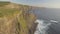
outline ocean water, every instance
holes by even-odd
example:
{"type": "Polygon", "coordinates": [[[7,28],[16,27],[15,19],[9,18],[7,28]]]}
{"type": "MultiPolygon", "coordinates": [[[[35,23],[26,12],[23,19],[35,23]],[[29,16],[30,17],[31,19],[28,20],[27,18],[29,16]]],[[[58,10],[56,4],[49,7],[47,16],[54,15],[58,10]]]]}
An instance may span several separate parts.
{"type": "Polygon", "coordinates": [[[58,21],[51,20],[49,21],[37,19],[35,22],[35,23],[39,23],[38,24],[36,28],[36,30],[34,34],[48,34],[48,30],[50,27],[48,26],[50,26],[54,23],[58,23],[58,21]]]}
{"type": "Polygon", "coordinates": [[[32,9],[30,12],[32,13],[32,12],[37,16],[37,20],[34,22],[38,23],[36,30],[34,34],[60,34],[60,9],[48,8],[41,7],[41,8],[32,9]]]}

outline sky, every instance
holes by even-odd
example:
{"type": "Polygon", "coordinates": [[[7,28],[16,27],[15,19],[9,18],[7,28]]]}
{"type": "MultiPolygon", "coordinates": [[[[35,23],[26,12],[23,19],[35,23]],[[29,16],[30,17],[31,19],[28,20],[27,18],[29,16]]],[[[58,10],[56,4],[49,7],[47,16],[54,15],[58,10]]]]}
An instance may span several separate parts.
{"type": "MultiPolygon", "coordinates": [[[[21,4],[34,6],[41,7],[53,8],[60,8],[60,0],[6,0],[4,1],[9,1],[21,4]]],[[[0,0],[0,1],[1,1],[2,0],[0,0]]]]}
{"type": "Polygon", "coordinates": [[[8,0],[0,0],[1,1],[10,1],[8,0]]]}

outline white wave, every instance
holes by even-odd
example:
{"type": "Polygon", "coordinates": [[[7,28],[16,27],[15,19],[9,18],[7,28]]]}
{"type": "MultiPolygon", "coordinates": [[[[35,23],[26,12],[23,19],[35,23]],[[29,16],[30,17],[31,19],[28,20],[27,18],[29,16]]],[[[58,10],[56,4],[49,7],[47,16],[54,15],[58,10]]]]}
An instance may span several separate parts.
{"type": "Polygon", "coordinates": [[[53,20],[49,20],[51,21],[49,22],[58,23],[58,21],[53,20]]]}
{"type": "Polygon", "coordinates": [[[43,20],[40,20],[38,19],[34,22],[37,23],[38,23],[36,30],[34,34],[47,34],[46,29],[47,31],[49,27],[47,26],[51,25],[51,23],[45,24],[43,20]]]}

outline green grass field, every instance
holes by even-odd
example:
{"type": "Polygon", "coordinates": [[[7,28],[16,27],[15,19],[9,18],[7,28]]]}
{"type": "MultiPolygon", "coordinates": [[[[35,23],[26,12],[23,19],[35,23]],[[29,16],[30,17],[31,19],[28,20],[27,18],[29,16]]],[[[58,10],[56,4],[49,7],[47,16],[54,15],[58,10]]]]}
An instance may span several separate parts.
{"type": "Polygon", "coordinates": [[[8,5],[10,2],[5,2],[1,1],[3,2],[0,1],[0,6],[8,5]]]}

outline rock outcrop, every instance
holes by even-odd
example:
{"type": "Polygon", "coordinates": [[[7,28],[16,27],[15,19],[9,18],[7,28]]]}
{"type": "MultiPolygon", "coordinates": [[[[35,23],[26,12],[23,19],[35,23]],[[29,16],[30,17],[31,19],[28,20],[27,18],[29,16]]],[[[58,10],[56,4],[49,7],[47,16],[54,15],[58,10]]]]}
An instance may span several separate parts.
{"type": "Polygon", "coordinates": [[[34,34],[35,29],[37,24],[34,23],[35,19],[36,21],[36,17],[33,13],[29,13],[29,12],[32,8],[32,6],[29,6],[17,4],[13,3],[8,3],[10,4],[5,5],[2,7],[0,7],[0,34],[34,34]]]}

